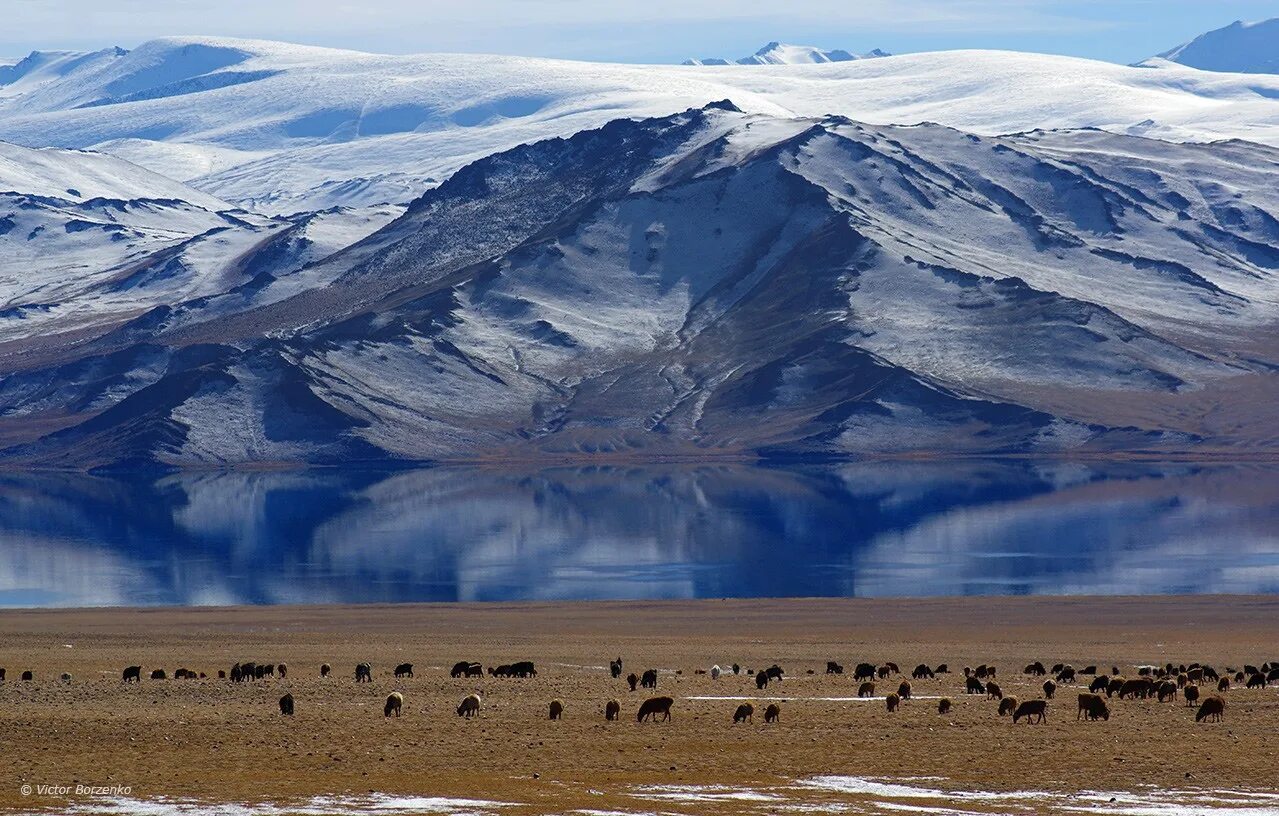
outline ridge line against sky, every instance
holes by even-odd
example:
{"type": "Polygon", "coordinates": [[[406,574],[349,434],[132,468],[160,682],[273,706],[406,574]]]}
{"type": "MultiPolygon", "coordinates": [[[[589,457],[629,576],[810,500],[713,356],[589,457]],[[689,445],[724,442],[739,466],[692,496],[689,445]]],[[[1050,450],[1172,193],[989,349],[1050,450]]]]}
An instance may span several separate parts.
{"type": "Polygon", "coordinates": [[[345,0],[95,0],[0,0],[8,23],[0,34],[0,57],[20,57],[34,50],[95,50],[115,45],[130,48],[158,36],[193,33],[275,40],[386,53],[473,52],[638,63],[676,63],[691,57],[742,57],[772,40],[864,52],[878,47],[894,53],[972,48],[1005,49],[1085,57],[1132,64],[1238,19],[1253,21],[1279,16],[1279,0],[873,0],[654,0],[602,3],[597,0],[391,0],[363,4],[345,0]]]}

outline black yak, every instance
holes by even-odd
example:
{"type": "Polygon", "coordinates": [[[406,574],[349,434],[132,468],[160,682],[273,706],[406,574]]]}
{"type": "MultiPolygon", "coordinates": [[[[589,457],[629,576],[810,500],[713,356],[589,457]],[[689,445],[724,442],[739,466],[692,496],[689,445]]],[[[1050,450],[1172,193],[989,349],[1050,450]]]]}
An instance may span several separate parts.
{"type": "Polygon", "coordinates": [[[1195,718],[1196,722],[1210,720],[1220,722],[1224,713],[1225,705],[1224,700],[1218,696],[1212,696],[1205,699],[1196,713],[1195,718]]]}
{"type": "Polygon", "coordinates": [[[394,676],[398,678],[406,677],[413,678],[413,663],[403,663],[396,666],[394,670],[394,676]]]}
{"type": "Polygon", "coordinates": [[[646,700],[640,707],[637,713],[637,721],[642,722],[649,718],[653,721],[658,720],[658,715],[662,715],[662,720],[667,721],[671,720],[670,711],[674,701],[672,697],[654,697],[646,700]]]}
{"type": "Polygon", "coordinates": [[[606,721],[617,721],[620,717],[620,702],[614,698],[606,703],[605,711],[606,721]]]}
{"type": "Polygon", "coordinates": [[[281,714],[287,716],[294,716],[294,699],[291,693],[287,693],[279,699],[279,706],[281,714]]]}
{"type": "Polygon", "coordinates": [[[371,665],[366,662],[357,664],[355,670],[355,682],[371,682],[371,665]]]}
{"type": "Polygon", "coordinates": [[[656,688],[658,681],[657,673],[656,669],[649,669],[645,671],[644,670],[640,684],[642,688],[656,688]]]}
{"type": "Polygon", "coordinates": [[[132,682],[140,682],[141,678],[142,666],[130,666],[123,670],[123,682],[127,683],[132,682]]]}
{"type": "Polygon", "coordinates": [[[770,703],[765,710],[765,723],[775,723],[779,722],[780,713],[780,709],[779,705],[775,703],[770,703]]]}
{"type": "Polygon", "coordinates": [[[733,716],[733,723],[738,724],[744,722],[753,722],[754,706],[750,703],[742,703],[736,709],[733,716]]]}
{"type": "Polygon", "coordinates": [[[562,719],[564,708],[563,702],[557,699],[550,702],[549,707],[549,719],[554,720],[562,719]]]}
{"type": "Polygon", "coordinates": [[[1013,713],[1013,722],[1015,723],[1025,716],[1028,724],[1034,722],[1042,722],[1046,721],[1046,700],[1029,700],[1021,703],[1013,713]]]}

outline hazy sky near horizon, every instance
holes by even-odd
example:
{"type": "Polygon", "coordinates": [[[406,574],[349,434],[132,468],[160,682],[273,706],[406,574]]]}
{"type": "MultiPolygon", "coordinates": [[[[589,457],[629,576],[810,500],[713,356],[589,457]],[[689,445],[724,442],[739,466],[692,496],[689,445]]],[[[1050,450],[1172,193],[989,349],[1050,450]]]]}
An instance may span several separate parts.
{"type": "Polygon", "coordinates": [[[744,57],[771,39],[861,52],[879,47],[896,53],[957,48],[997,48],[1073,55],[1125,63],[1137,61],[1237,19],[1256,20],[1279,16],[1279,0],[791,0],[787,2],[749,0],[493,0],[267,0],[0,0],[6,23],[0,34],[0,57],[20,57],[33,50],[87,50],[117,45],[129,48],[154,37],[175,34],[202,34],[270,39],[388,53],[479,52],[630,62],[674,63],[691,56],[744,57]]]}

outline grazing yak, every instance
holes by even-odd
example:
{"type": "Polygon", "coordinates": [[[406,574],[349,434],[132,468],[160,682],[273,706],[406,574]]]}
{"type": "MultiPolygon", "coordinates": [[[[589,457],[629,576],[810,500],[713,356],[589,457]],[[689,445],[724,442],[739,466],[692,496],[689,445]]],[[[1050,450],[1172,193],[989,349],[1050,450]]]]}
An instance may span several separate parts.
{"type": "Polygon", "coordinates": [[[765,723],[775,723],[779,722],[780,713],[780,709],[779,705],[775,703],[770,703],[765,710],[765,723]]]}
{"type": "Polygon", "coordinates": [[[33,672],[30,670],[24,670],[19,678],[23,681],[33,681],[33,672]]]}
{"type": "Polygon", "coordinates": [[[878,679],[887,679],[894,673],[890,663],[879,666],[876,672],[878,679]]]}
{"type": "Polygon", "coordinates": [[[934,674],[945,674],[949,673],[948,665],[943,663],[938,665],[934,670],[934,674]]]}
{"type": "Polygon", "coordinates": [[[549,720],[558,720],[562,719],[564,708],[563,702],[557,699],[551,701],[549,705],[549,720]]]}
{"type": "Polygon", "coordinates": [[[857,696],[860,698],[865,697],[867,698],[875,696],[876,684],[873,682],[868,681],[861,683],[858,689],[857,696]]]}
{"type": "Polygon", "coordinates": [[[733,716],[733,723],[737,724],[745,722],[753,722],[754,706],[750,703],[742,703],[736,709],[733,716]]]}
{"type": "Polygon", "coordinates": [[[844,672],[844,667],[835,661],[827,661],[826,668],[826,674],[835,674],[842,675],[844,672]]]}
{"type": "Polygon", "coordinates": [[[1044,681],[1042,688],[1045,699],[1052,699],[1057,688],[1057,684],[1053,680],[1049,679],[1044,681]]]}
{"type": "Polygon", "coordinates": [[[1158,687],[1156,691],[1157,701],[1161,703],[1170,700],[1175,699],[1177,695],[1178,687],[1176,683],[1169,681],[1164,681],[1158,687]]]}
{"type": "Polygon", "coordinates": [[[1120,676],[1113,676],[1110,680],[1106,690],[1107,697],[1111,697],[1115,694],[1120,692],[1126,681],[1124,677],[1120,676]]]}
{"type": "Polygon", "coordinates": [[[631,691],[634,692],[637,688],[638,683],[639,679],[636,674],[630,673],[627,678],[627,682],[631,691]]]}
{"type": "Polygon", "coordinates": [[[1089,684],[1089,692],[1094,693],[1105,692],[1108,688],[1111,682],[1111,681],[1106,675],[1099,675],[1089,684]]]}
{"type": "Polygon", "coordinates": [[[1217,690],[1221,692],[1229,691],[1231,682],[1228,677],[1221,677],[1217,684],[1217,690]]]}
{"type": "Polygon", "coordinates": [[[950,712],[952,707],[952,701],[948,698],[942,698],[938,703],[938,711],[939,715],[944,715],[950,712]]]}
{"type": "Polygon", "coordinates": [[[911,699],[911,694],[912,688],[911,683],[907,681],[904,681],[900,683],[897,693],[901,700],[907,700],[911,699]]]}
{"type": "Polygon", "coordinates": [[[1196,722],[1207,721],[1209,720],[1217,722],[1221,721],[1225,708],[1225,702],[1220,696],[1210,696],[1201,703],[1196,713],[1195,718],[1196,722]]]}
{"type": "Polygon", "coordinates": [[[163,680],[167,678],[166,672],[162,669],[156,669],[151,672],[150,678],[153,680],[163,680]]]}
{"type": "Polygon", "coordinates": [[[1019,704],[1013,714],[1013,722],[1016,723],[1024,716],[1028,724],[1034,722],[1042,722],[1046,721],[1046,700],[1029,700],[1019,704]]]}
{"type": "Polygon", "coordinates": [[[403,695],[399,692],[392,692],[387,698],[384,708],[384,716],[389,718],[394,711],[395,716],[400,717],[403,704],[403,695]]]}
{"type": "Polygon", "coordinates": [[[1267,681],[1265,676],[1257,672],[1248,675],[1246,682],[1246,688],[1250,689],[1255,688],[1263,688],[1267,686],[1267,681]]]}
{"type": "Polygon", "coordinates": [[[357,665],[355,669],[355,682],[371,682],[371,665],[366,662],[357,665]]]}
{"type": "Polygon", "coordinates": [[[1009,696],[1001,699],[998,708],[998,716],[1002,717],[1012,714],[1016,709],[1018,705],[1018,701],[1016,697],[1009,696]]]}
{"type": "Polygon", "coordinates": [[[925,664],[919,664],[912,672],[912,679],[918,680],[927,678],[928,679],[934,679],[934,672],[925,664]]]}
{"type": "Polygon", "coordinates": [[[463,699],[457,708],[457,712],[458,716],[469,718],[479,714],[481,706],[481,697],[477,694],[470,694],[463,699]]]}
{"type": "Polygon", "coordinates": [[[1110,713],[1105,697],[1092,693],[1079,693],[1078,698],[1077,720],[1084,716],[1089,720],[1103,719],[1108,721],[1110,713]]]}
{"type": "Polygon", "coordinates": [[[854,672],[854,680],[858,681],[874,679],[876,672],[876,667],[872,664],[863,662],[857,665],[854,672]]]}
{"type": "Polygon", "coordinates": [[[1047,674],[1047,672],[1044,666],[1041,662],[1037,661],[1026,666],[1023,672],[1025,674],[1033,676],[1043,676],[1047,674]]]}
{"type": "Polygon", "coordinates": [[[487,671],[490,676],[497,677],[508,677],[512,676],[512,664],[501,664],[496,667],[490,666],[487,671]]]}
{"type": "Polygon", "coordinates": [[[894,712],[898,709],[900,702],[899,696],[895,693],[890,693],[885,697],[887,711],[890,713],[894,712]]]}
{"type": "Polygon", "coordinates": [[[674,700],[670,697],[654,697],[646,700],[641,705],[637,713],[637,722],[648,720],[657,721],[660,714],[663,721],[669,721],[671,717],[670,713],[674,700]]]}
{"type": "Polygon", "coordinates": [[[224,670],[219,670],[217,674],[219,679],[227,679],[227,672],[224,670]]]}
{"type": "Polygon", "coordinates": [[[278,676],[282,679],[286,679],[287,675],[288,668],[286,663],[281,663],[277,665],[278,676]]]}
{"type": "Polygon", "coordinates": [[[142,668],[141,666],[130,666],[123,670],[123,683],[137,682],[140,684],[142,668]]]}
{"type": "Polygon", "coordinates": [[[998,684],[992,681],[986,683],[985,690],[986,693],[989,698],[1000,699],[1003,697],[1002,690],[998,684]]]}
{"type": "Polygon", "coordinates": [[[406,677],[413,678],[413,663],[403,663],[396,666],[394,670],[394,675],[396,679],[406,677]]]}
{"type": "Polygon", "coordinates": [[[640,684],[642,688],[651,689],[657,687],[658,681],[657,669],[649,669],[643,672],[640,684]]]}
{"type": "Polygon", "coordinates": [[[1118,693],[1120,699],[1133,698],[1139,698],[1144,699],[1148,697],[1153,687],[1153,681],[1143,678],[1138,679],[1130,680],[1123,682],[1118,693]]]}
{"type": "Polygon", "coordinates": [[[774,664],[763,672],[768,677],[770,681],[781,681],[784,676],[784,671],[778,664],[774,664]]]}
{"type": "Polygon", "coordinates": [[[610,674],[613,679],[620,677],[623,669],[623,662],[620,656],[614,660],[611,660],[609,664],[610,674]]]}
{"type": "Polygon", "coordinates": [[[973,676],[969,676],[966,680],[966,694],[986,694],[986,689],[985,684],[980,680],[973,676]]]}
{"type": "Polygon", "coordinates": [[[606,721],[617,721],[620,717],[621,706],[619,701],[615,699],[606,702],[605,713],[606,721]]]}
{"type": "Polygon", "coordinates": [[[1188,707],[1193,707],[1196,702],[1199,698],[1200,693],[1198,687],[1192,685],[1185,688],[1183,692],[1183,695],[1188,707]]]}
{"type": "Polygon", "coordinates": [[[757,689],[764,689],[769,685],[770,677],[766,671],[761,671],[756,676],[757,689]]]}
{"type": "Polygon", "coordinates": [[[323,663],[320,668],[320,676],[323,678],[328,677],[331,671],[331,666],[327,663],[323,663]]]}
{"type": "Polygon", "coordinates": [[[470,661],[460,661],[451,668],[450,674],[451,678],[483,676],[484,672],[481,663],[470,661]]]}
{"type": "Polygon", "coordinates": [[[294,699],[291,693],[287,693],[279,699],[279,708],[282,715],[289,716],[294,716],[294,699]]]}
{"type": "Polygon", "coordinates": [[[1089,665],[1083,669],[1078,673],[1090,676],[1098,674],[1098,670],[1096,665],[1089,665]]]}
{"type": "Polygon", "coordinates": [[[64,683],[70,683],[73,679],[71,674],[63,672],[60,676],[60,680],[64,683]]]}
{"type": "Polygon", "coordinates": [[[520,678],[536,677],[537,673],[533,661],[520,661],[511,665],[510,672],[512,676],[520,678]]]}
{"type": "Polygon", "coordinates": [[[1059,683],[1073,683],[1076,677],[1076,673],[1073,667],[1066,665],[1061,671],[1056,674],[1056,681],[1059,683]]]}

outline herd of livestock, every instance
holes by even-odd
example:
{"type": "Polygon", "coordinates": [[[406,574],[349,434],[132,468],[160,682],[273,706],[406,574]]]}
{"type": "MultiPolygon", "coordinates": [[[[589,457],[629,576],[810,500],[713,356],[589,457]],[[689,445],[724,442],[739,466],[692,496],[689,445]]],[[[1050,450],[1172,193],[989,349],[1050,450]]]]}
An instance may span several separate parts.
{"type": "MultiPolygon", "coordinates": [[[[1062,685],[1082,682],[1083,677],[1091,677],[1087,692],[1078,693],[1076,719],[1110,720],[1109,698],[1173,701],[1180,695],[1188,707],[1197,707],[1195,721],[1221,721],[1226,708],[1223,694],[1236,684],[1259,689],[1279,681],[1279,660],[1222,669],[1197,663],[1137,666],[1134,678],[1125,677],[1116,665],[1107,674],[1094,664],[1078,670],[1065,663],[1048,667],[1037,661],[1025,666],[1021,674],[1035,678],[1043,677],[1042,698],[1023,700],[1002,693],[995,666],[963,667],[965,693],[997,701],[997,715],[1033,723],[1046,721],[1047,705],[1062,685]],[[1200,685],[1214,685],[1217,693],[1201,696],[1200,685]]],[[[859,698],[875,698],[878,682],[902,680],[883,697],[888,712],[897,711],[902,701],[912,699],[912,685],[896,663],[871,664],[857,663],[852,673],[859,698]]],[[[217,672],[218,679],[239,683],[289,676],[289,667],[284,663],[243,662],[217,672]]],[[[637,721],[670,720],[673,697],[648,697],[637,710],[637,721]]],[[[487,675],[500,678],[536,678],[536,666],[531,660],[488,667],[487,675]]],[[[758,671],[746,669],[745,674],[753,677],[758,691],[784,679],[786,673],[776,664],[758,671]]],[[[657,688],[658,670],[650,668],[637,675],[632,672],[625,679],[630,691],[657,688]]],[[[449,672],[452,678],[484,677],[486,669],[478,662],[460,661],[449,672]]],[[[920,663],[909,675],[916,682],[951,673],[946,663],[931,667],[920,663]]],[[[468,694],[456,708],[459,717],[479,716],[483,702],[478,694],[468,694]]],[[[384,716],[401,716],[404,703],[402,691],[389,694],[384,707],[384,716]]],[[[717,665],[694,673],[718,680],[722,675],[744,673],[739,664],[724,669],[717,665]]],[[[753,722],[754,704],[743,701],[733,713],[733,723],[753,722]]],[[[354,669],[355,683],[372,682],[372,665],[362,661],[354,669]]],[[[141,683],[144,672],[140,665],[123,669],[123,683],[141,683]]],[[[281,715],[293,716],[296,699],[288,692],[278,701],[281,715]]],[[[614,698],[605,704],[605,718],[611,722],[620,719],[621,703],[614,698]]],[[[174,679],[205,679],[207,674],[180,667],[171,674],[174,679]]],[[[764,711],[765,723],[780,722],[780,705],[771,702],[764,711]]],[[[404,662],[394,668],[394,678],[414,678],[414,665],[404,662]]],[[[549,718],[555,721],[563,716],[564,702],[554,699],[549,705],[549,718]]],[[[624,671],[622,657],[609,662],[609,672],[615,681],[624,671]]],[[[826,674],[843,676],[845,667],[834,661],[827,661],[826,674]]],[[[937,703],[938,714],[948,714],[954,703],[943,696],[937,703]]],[[[164,669],[154,669],[147,674],[152,681],[169,679],[164,669]]],[[[326,663],[320,666],[320,677],[331,677],[332,667],[326,663]]],[[[20,674],[21,681],[33,681],[34,673],[28,669],[20,674]]],[[[59,679],[69,684],[73,678],[65,672],[59,679]]],[[[6,670],[0,667],[0,683],[6,679],[6,670]]]]}

